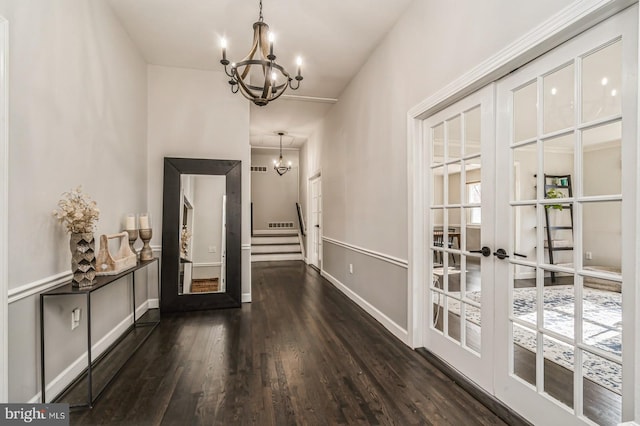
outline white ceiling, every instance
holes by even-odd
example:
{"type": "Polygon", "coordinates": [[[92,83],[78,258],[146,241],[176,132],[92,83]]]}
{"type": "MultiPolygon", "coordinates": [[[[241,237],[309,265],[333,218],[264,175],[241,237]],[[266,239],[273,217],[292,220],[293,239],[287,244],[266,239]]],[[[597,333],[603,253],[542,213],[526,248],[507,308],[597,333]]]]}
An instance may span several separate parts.
{"type": "MultiPolygon", "coordinates": [[[[276,36],[274,53],[278,57],[277,61],[291,72],[295,72],[295,57],[303,57],[303,80],[299,91],[288,91],[286,94],[336,99],[376,46],[396,22],[411,0],[263,0],[264,20],[276,36]]],[[[253,37],[252,24],[258,19],[258,0],[109,0],[114,11],[149,64],[221,71],[219,41],[224,36],[228,42],[227,56],[232,61],[242,59],[248,52],[253,37]]],[[[278,130],[285,130],[295,137],[294,145],[302,145],[317,122],[325,115],[332,104],[304,101],[286,100],[282,98],[270,105],[251,108],[251,142],[261,146],[271,143],[267,136],[278,130]]]]}

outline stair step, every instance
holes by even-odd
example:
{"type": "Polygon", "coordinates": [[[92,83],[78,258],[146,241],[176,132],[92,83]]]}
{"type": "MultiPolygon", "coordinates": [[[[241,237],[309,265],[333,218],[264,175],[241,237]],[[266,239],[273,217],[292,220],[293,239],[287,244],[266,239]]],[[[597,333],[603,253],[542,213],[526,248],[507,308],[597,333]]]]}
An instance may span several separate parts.
{"type": "Polygon", "coordinates": [[[251,241],[252,245],[280,244],[295,244],[299,243],[299,239],[297,235],[294,236],[290,235],[283,236],[264,236],[252,237],[251,241]]]}
{"type": "Polygon", "coordinates": [[[251,252],[254,253],[297,253],[301,252],[299,244],[270,244],[268,245],[252,245],[251,252]]]}
{"type": "Polygon", "coordinates": [[[265,254],[260,253],[256,254],[252,253],[251,258],[251,262],[270,261],[274,261],[297,260],[303,260],[301,253],[279,253],[275,254],[271,253],[265,254]]]}

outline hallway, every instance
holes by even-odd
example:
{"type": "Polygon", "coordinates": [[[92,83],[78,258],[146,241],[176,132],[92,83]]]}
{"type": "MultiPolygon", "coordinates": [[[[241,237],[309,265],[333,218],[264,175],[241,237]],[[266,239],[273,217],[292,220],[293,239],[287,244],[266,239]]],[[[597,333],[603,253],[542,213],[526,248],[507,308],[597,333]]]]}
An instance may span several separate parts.
{"type": "Polygon", "coordinates": [[[132,425],[240,424],[275,425],[304,424],[418,424],[457,425],[503,424],[500,420],[418,354],[399,342],[381,326],[302,261],[253,263],[253,302],[235,310],[204,311],[163,317],[161,324],[92,409],[71,414],[71,423],[75,425],[111,424],[132,425]]]}

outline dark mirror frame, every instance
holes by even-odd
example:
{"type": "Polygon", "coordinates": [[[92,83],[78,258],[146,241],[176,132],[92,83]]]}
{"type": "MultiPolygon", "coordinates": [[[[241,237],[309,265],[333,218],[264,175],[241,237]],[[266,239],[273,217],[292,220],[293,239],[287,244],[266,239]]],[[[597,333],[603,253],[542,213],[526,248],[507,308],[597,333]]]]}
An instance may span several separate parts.
{"type": "Polygon", "coordinates": [[[164,157],[163,211],[161,295],[161,312],[172,312],[241,307],[241,160],[226,160],[175,158],[164,157]],[[178,295],[180,251],[180,212],[182,203],[180,199],[181,187],[181,174],[198,175],[221,175],[226,177],[226,293],[188,294],[178,295]]]}

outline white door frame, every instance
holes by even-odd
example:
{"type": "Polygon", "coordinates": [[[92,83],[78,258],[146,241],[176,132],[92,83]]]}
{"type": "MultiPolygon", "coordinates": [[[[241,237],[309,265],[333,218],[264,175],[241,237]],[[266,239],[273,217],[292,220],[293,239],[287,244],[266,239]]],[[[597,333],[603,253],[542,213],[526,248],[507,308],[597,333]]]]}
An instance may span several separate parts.
{"type": "Polygon", "coordinates": [[[8,75],[8,59],[9,53],[8,34],[8,22],[4,17],[0,17],[0,170],[3,170],[0,174],[0,403],[8,402],[8,277],[8,172],[9,164],[8,151],[8,86],[9,82],[8,75]]]}
{"type": "MultiPolygon", "coordinates": [[[[423,346],[424,324],[424,305],[423,296],[426,290],[425,246],[425,232],[423,220],[423,213],[426,207],[424,196],[425,186],[423,179],[425,170],[423,147],[425,143],[422,120],[438,112],[479,89],[497,80],[530,61],[636,2],[638,0],[583,0],[574,2],[535,28],[442,89],[409,110],[407,117],[407,163],[409,200],[408,217],[409,264],[408,271],[408,341],[410,346],[414,348],[423,346]]],[[[636,416],[640,418],[640,411],[636,416]]]]}

